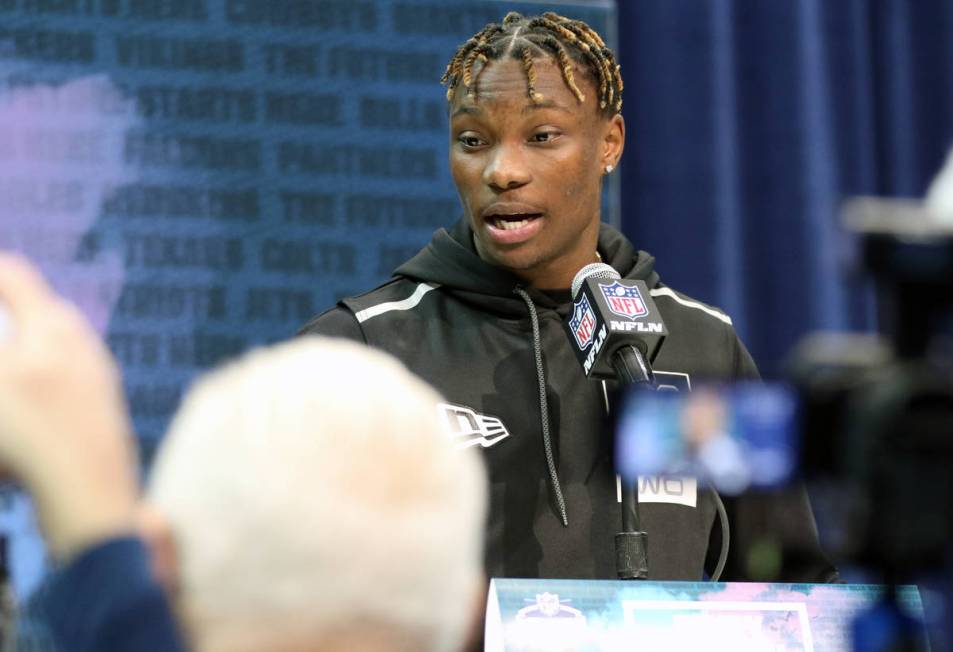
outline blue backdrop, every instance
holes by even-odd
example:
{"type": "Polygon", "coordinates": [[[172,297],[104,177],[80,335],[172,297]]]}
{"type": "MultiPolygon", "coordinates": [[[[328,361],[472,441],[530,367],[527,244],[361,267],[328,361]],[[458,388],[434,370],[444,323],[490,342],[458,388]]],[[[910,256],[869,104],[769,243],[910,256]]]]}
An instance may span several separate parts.
{"type": "Polygon", "coordinates": [[[619,3],[619,40],[625,84],[625,109],[628,137],[623,167],[623,229],[639,246],[657,255],[662,280],[677,288],[728,310],[762,370],[773,374],[800,334],[815,328],[869,328],[874,326],[870,299],[861,286],[847,284],[839,265],[838,206],[848,195],[922,196],[953,141],[953,4],[947,0],[628,0],[619,3]]]}
{"type": "MultiPolygon", "coordinates": [[[[552,8],[590,23],[614,45],[614,0],[582,0],[558,3],[449,0],[107,0],[70,1],[0,0],[0,248],[20,251],[38,263],[51,282],[90,317],[121,365],[128,400],[143,455],[148,461],[186,387],[198,373],[256,345],[290,338],[306,321],[342,296],[361,292],[386,280],[394,268],[426,245],[435,229],[452,224],[461,212],[446,162],[448,137],[445,91],[438,81],[458,45],[491,21],[499,21],[510,9],[535,14],[552,8]]],[[[9,533],[17,590],[22,596],[42,573],[43,562],[23,497],[0,490],[0,534],[9,533]]],[[[617,176],[606,194],[606,215],[619,217],[617,176]]]]}

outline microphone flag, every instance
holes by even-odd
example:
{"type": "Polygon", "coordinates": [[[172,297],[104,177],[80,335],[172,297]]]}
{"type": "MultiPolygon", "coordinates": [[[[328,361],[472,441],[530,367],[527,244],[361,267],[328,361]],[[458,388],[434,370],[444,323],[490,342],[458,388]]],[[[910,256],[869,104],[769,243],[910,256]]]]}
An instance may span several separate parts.
{"type": "Polygon", "coordinates": [[[653,360],[667,332],[664,323],[644,281],[590,276],[573,283],[578,286],[573,298],[573,310],[563,323],[573,349],[585,373],[589,377],[611,379],[617,378],[610,362],[614,351],[625,345],[636,346],[648,362],[653,360]]]}

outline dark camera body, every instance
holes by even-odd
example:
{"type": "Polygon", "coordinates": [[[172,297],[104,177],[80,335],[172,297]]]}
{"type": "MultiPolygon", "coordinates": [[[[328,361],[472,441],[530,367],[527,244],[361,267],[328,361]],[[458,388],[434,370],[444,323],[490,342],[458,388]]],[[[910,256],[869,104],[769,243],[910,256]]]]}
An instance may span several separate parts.
{"type": "Polygon", "coordinates": [[[848,206],[846,223],[856,239],[857,263],[876,282],[883,336],[859,335],[810,336],[800,343],[791,358],[790,375],[801,397],[801,468],[805,476],[838,484],[848,503],[845,541],[850,545],[845,552],[862,564],[884,571],[889,576],[908,577],[919,571],[941,568],[953,537],[953,359],[943,352],[953,300],[953,231],[917,206],[859,199],[848,206]]]}
{"type": "Polygon", "coordinates": [[[801,399],[801,470],[806,477],[840,485],[842,498],[850,502],[845,536],[850,548],[840,551],[865,565],[906,575],[918,570],[941,566],[949,541],[953,539],[953,375],[948,367],[929,360],[893,360],[881,362],[873,354],[866,368],[857,366],[856,354],[872,349],[870,340],[837,338],[844,359],[838,364],[827,355],[821,361],[806,346],[799,349],[795,379],[801,399]]]}

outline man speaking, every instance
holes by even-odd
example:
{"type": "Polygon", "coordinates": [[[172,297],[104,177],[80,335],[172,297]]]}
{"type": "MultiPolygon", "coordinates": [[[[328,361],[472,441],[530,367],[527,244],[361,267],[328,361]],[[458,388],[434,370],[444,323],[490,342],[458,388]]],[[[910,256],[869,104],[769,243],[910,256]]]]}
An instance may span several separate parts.
{"type": "MultiPolygon", "coordinates": [[[[515,12],[479,31],[457,50],[444,73],[450,118],[449,162],[465,215],[450,230],[439,229],[425,249],[396,269],[393,280],[365,294],[346,299],[305,326],[303,332],[348,337],[388,351],[441,391],[448,401],[440,407],[462,447],[477,447],[483,452],[490,479],[490,513],[487,532],[486,571],[496,577],[615,578],[613,539],[620,526],[616,477],[611,464],[605,384],[585,376],[561,324],[572,309],[570,286],[575,274],[589,263],[606,262],[624,279],[645,281],[669,332],[653,363],[658,382],[687,391],[693,378],[753,378],[758,371],[724,313],[663,286],[651,255],[635,249],[621,233],[601,223],[602,179],[617,167],[625,142],[625,124],[621,114],[623,82],[614,54],[587,24],[552,13],[527,18],[515,12]]],[[[649,578],[698,580],[712,573],[723,539],[712,492],[686,478],[676,492],[665,482],[646,483],[640,492],[642,526],[649,534],[649,578]]],[[[815,582],[829,580],[834,571],[818,549],[813,518],[805,496],[799,493],[730,503],[731,551],[723,580],[749,579],[753,551],[782,531],[796,533],[793,550],[772,573],[762,573],[757,579],[815,582]]]]}

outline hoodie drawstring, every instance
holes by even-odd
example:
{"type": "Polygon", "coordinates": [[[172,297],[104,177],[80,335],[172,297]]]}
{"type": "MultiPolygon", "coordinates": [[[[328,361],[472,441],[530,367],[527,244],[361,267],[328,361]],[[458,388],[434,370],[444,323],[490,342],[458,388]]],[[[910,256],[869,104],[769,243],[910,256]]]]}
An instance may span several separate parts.
{"type": "Polygon", "coordinates": [[[513,289],[525,302],[529,311],[532,327],[534,352],[540,400],[540,412],[544,449],[552,487],[559,510],[562,524],[568,528],[568,519],[566,507],[559,480],[552,449],[549,427],[545,377],[542,358],[540,330],[536,310],[532,300],[526,291],[522,287],[518,286],[513,289]]]}

